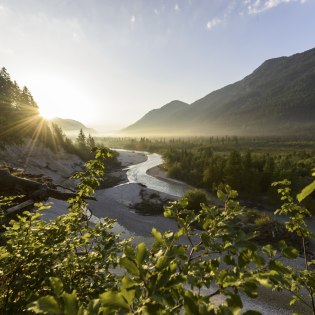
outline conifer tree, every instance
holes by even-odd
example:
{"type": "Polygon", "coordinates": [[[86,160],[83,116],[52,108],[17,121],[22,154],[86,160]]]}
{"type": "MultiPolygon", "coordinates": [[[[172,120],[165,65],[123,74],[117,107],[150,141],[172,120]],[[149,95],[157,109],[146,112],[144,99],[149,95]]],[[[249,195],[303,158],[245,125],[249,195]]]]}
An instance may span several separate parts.
{"type": "Polygon", "coordinates": [[[81,128],[78,136],[76,140],[78,146],[80,150],[86,150],[87,147],[86,142],[86,137],[82,129],[83,128],[81,128]]]}
{"type": "Polygon", "coordinates": [[[89,134],[86,140],[86,143],[89,149],[92,149],[97,146],[96,145],[94,138],[89,134]]]}

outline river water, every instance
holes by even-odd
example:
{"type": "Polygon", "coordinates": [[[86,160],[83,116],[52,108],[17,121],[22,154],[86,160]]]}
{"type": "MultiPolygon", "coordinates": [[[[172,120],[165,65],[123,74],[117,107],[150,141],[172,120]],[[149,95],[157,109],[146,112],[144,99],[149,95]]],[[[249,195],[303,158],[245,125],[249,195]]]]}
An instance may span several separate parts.
{"type": "Polygon", "coordinates": [[[151,189],[178,197],[182,197],[185,192],[192,187],[184,183],[174,180],[164,181],[147,174],[147,171],[152,168],[162,164],[163,160],[161,155],[155,153],[151,154],[144,152],[140,153],[147,153],[147,161],[128,167],[127,176],[130,183],[138,183],[142,184],[151,189]]]}
{"type": "MultiPolygon", "coordinates": [[[[127,176],[130,183],[139,183],[145,185],[149,188],[175,196],[180,197],[189,189],[194,188],[182,182],[181,182],[170,179],[165,179],[161,180],[152,176],[147,174],[148,170],[163,163],[161,155],[155,153],[151,154],[146,152],[136,152],[148,155],[147,156],[147,161],[134,165],[128,166],[127,176]]],[[[261,289],[260,291],[259,298],[254,300],[249,298],[244,294],[242,294],[242,298],[244,305],[244,309],[255,309],[266,315],[273,314],[283,314],[281,315],[291,314],[291,309],[288,307],[290,295],[283,292],[274,292],[271,294],[267,289],[261,289]]],[[[301,314],[308,314],[307,310],[301,306],[297,307],[301,314]]],[[[218,304],[221,302],[219,297],[218,304]]]]}
{"type": "MultiPolygon", "coordinates": [[[[134,165],[128,166],[127,176],[130,183],[138,183],[142,184],[151,189],[178,197],[182,197],[185,192],[190,189],[195,188],[183,182],[171,179],[167,180],[161,180],[152,176],[147,174],[147,171],[152,168],[162,164],[163,163],[163,159],[161,155],[156,153],[150,153],[142,151],[133,151],[143,154],[147,154],[147,160],[141,163],[134,165]]],[[[306,221],[309,229],[315,234],[315,221],[314,217],[310,218],[307,218],[306,221]]],[[[288,219],[286,217],[276,216],[269,212],[270,215],[274,217],[274,219],[280,222],[284,222],[288,219]]],[[[312,248],[315,249],[315,243],[312,241],[312,248]]],[[[215,198],[213,195],[209,194],[212,200],[215,198]]]]}
{"type": "MultiPolygon", "coordinates": [[[[168,230],[168,219],[161,216],[152,217],[146,216],[141,216],[135,213],[131,213],[128,208],[121,203],[115,202],[115,200],[107,200],[106,191],[115,190],[119,190],[118,186],[112,188],[101,190],[97,192],[98,201],[90,202],[99,208],[97,216],[92,216],[92,222],[97,223],[102,221],[102,217],[106,216],[111,217],[113,214],[118,216],[112,218],[116,219],[120,224],[115,224],[114,229],[114,233],[122,233],[122,237],[128,238],[132,236],[137,236],[132,229],[128,230],[129,226],[137,225],[141,232],[146,229],[151,231],[152,224],[159,229],[162,224],[166,224],[168,230]],[[106,200],[110,202],[102,204],[106,200]],[[112,211],[110,206],[114,206],[112,211]]],[[[148,158],[145,162],[128,167],[127,175],[130,183],[140,183],[145,185],[149,188],[168,193],[180,197],[186,190],[191,188],[191,186],[176,181],[166,182],[155,178],[145,173],[148,169],[157,166],[163,162],[162,156],[156,154],[152,154],[141,152],[147,154],[148,158]]],[[[251,299],[242,293],[242,299],[244,306],[244,310],[255,309],[266,315],[275,314],[288,315],[292,313],[289,307],[289,295],[284,292],[272,292],[262,289],[257,299],[251,299]]],[[[60,210],[66,207],[65,203],[57,200],[53,200],[56,215],[52,214],[53,218],[61,214],[60,210]]],[[[135,241],[140,242],[144,241],[149,244],[152,243],[152,237],[144,236],[147,234],[139,234],[135,241]]],[[[304,308],[299,308],[299,313],[304,315],[311,314],[304,308]]],[[[223,302],[219,297],[216,303],[219,304],[223,302]]],[[[209,290],[203,291],[204,294],[209,294],[209,290]]],[[[52,207],[49,211],[53,211],[52,207]]],[[[92,210],[96,210],[94,207],[92,210]]]]}

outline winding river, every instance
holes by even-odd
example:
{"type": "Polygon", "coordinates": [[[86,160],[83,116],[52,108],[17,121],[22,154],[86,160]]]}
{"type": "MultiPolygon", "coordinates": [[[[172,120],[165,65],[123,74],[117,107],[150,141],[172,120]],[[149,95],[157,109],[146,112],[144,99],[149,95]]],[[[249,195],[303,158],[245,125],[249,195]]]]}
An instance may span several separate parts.
{"type": "MultiPolygon", "coordinates": [[[[189,189],[193,188],[193,187],[182,182],[167,178],[160,179],[147,174],[148,170],[163,163],[163,160],[161,155],[154,153],[153,154],[139,151],[129,151],[147,155],[147,161],[127,167],[127,175],[129,183],[139,183],[157,191],[180,197],[189,189]]],[[[261,289],[259,298],[254,300],[249,298],[244,294],[242,294],[242,298],[244,305],[244,309],[255,309],[259,311],[263,314],[283,314],[281,315],[291,314],[291,311],[288,306],[289,302],[289,295],[284,292],[273,292],[272,294],[266,289],[261,289]]],[[[136,216],[133,220],[139,217],[143,221],[151,218],[140,216],[136,216]]],[[[302,306],[298,307],[302,314],[307,314],[302,306]]],[[[154,217],[154,221],[166,219],[162,217],[154,217]]],[[[140,224],[146,224],[144,221],[140,224]]],[[[220,297],[217,302],[220,303],[220,297]]],[[[123,150],[117,150],[118,152],[123,150]]]]}
{"type": "Polygon", "coordinates": [[[162,164],[163,162],[162,156],[156,153],[151,154],[146,152],[140,152],[146,154],[147,154],[147,161],[128,167],[127,176],[130,183],[138,183],[142,184],[151,189],[178,197],[182,197],[185,192],[193,187],[182,182],[170,179],[166,181],[167,180],[161,180],[157,178],[147,174],[147,171],[152,168],[162,164]]]}
{"type": "MultiPolygon", "coordinates": [[[[163,180],[157,178],[147,174],[147,171],[152,168],[162,164],[163,163],[163,159],[161,155],[156,153],[150,153],[142,151],[133,151],[135,152],[147,155],[147,160],[143,162],[138,164],[132,165],[128,167],[127,176],[130,183],[138,183],[142,184],[151,189],[178,197],[182,197],[185,192],[190,189],[193,189],[194,187],[182,182],[168,178],[163,180]]],[[[315,218],[313,217],[306,220],[308,227],[315,234],[315,218]]],[[[279,216],[274,216],[274,220],[275,219],[280,222],[284,222],[287,218],[279,216]]],[[[211,198],[213,200],[217,198],[214,195],[207,193],[211,198]]],[[[312,247],[315,248],[315,243],[312,241],[312,247]]],[[[273,214],[269,212],[269,214],[273,216],[273,214]]],[[[121,150],[117,150],[118,152],[121,150]]]]}

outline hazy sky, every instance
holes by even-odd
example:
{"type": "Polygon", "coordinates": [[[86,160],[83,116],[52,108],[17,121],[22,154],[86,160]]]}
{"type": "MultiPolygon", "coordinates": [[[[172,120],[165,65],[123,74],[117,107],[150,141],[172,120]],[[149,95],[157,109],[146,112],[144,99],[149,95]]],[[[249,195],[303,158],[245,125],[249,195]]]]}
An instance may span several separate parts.
{"type": "Polygon", "coordinates": [[[5,65],[14,80],[29,87],[43,114],[80,120],[88,126],[104,130],[118,129],[136,121],[148,111],[176,99],[191,103],[216,89],[240,79],[250,73],[266,59],[300,52],[315,47],[315,0],[117,0],[0,0],[0,67],[5,65]]]}

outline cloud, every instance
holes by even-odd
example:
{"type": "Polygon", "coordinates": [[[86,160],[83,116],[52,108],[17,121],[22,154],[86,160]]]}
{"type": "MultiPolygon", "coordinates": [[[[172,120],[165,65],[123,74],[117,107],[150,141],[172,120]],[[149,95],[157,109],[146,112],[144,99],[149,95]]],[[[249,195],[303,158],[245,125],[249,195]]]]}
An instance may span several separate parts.
{"type": "Polygon", "coordinates": [[[210,30],[222,23],[222,20],[219,18],[214,18],[210,20],[209,20],[206,25],[207,29],[210,30]]]}
{"type": "Polygon", "coordinates": [[[176,3],[174,7],[174,9],[175,11],[179,11],[180,9],[178,4],[176,3]]]}
{"type": "Polygon", "coordinates": [[[276,7],[280,5],[281,4],[295,2],[302,4],[306,2],[306,0],[244,0],[243,2],[246,8],[249,15],[255,15],[263,12],[276,7]]]}
{"type": "Polygon", "coordinates": [[[135,23],[136,19],[135,15],[133,15],[132,17],[131,15],[130,21],[131,23],[135,23]]]}
{"type": "Polygon", "coordinates": [[[160,13],[158,9],[154,9],[154,13],[157,15],[159,15],[159,13],[160,13]]]}

